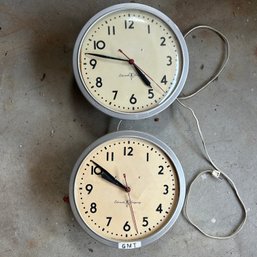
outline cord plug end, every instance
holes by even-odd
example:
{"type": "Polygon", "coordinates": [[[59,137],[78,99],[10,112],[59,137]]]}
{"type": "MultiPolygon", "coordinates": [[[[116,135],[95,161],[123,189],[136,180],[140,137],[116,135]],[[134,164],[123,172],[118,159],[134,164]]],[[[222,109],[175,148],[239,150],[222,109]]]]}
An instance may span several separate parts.
{"type": "Polygon", "coordinates": [[[213,170],[212,172],[212,176],[218,179],[222,179],[220,177],[221,172],[217,170],[213,170]]]}

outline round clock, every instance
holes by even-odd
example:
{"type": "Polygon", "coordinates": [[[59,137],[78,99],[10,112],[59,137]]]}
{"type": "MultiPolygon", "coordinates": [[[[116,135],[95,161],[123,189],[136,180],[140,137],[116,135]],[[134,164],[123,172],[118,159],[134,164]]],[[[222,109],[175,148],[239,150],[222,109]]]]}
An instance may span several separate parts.
{"type": "Polygon", "coordinates": [[[165,15],[156,9],[145,5],[132,3],[114,5],[101,11],[91,18],[82,29],[76,41],[73,54],[73,66],[75,78],[80,89],[89,102],[93,104],[98,109],[111,116],[122,119],[140,119],[152,116],[160,112],[166,108],[177,98],[185,83],[188,72],[188,66],[189,60],[187,47],[184,38],[177,26],[165,15]]]}
{"type": "Polygon", "coordinates": [[[87,232],[94,238],[107,245],[118,248],[125,249],[139,248],[153,242],[161,237],[171,228],[178,217],[183,205],[185,194],[185,182],[183,170],[179,161],[171,149],[161,141],[154,137],[145,133],[133,131],[121,131],[105,135],[96,141],[85,150],[80,157],[74,167],[70,181],[70,201],[71,207],[76,219],[83,229],[87,232]]]}

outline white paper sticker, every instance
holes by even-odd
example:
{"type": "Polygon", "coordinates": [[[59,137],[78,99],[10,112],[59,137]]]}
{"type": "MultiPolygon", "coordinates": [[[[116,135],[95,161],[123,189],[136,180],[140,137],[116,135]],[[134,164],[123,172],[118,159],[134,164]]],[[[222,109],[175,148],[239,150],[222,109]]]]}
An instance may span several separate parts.
{"type": "Polygon", "coordinates": [[[121,249],[131,249],[140,248],[141,246],[141,241],[137,241],[135,242],[122,242],[118,243],[118,248],[121,249]]]}

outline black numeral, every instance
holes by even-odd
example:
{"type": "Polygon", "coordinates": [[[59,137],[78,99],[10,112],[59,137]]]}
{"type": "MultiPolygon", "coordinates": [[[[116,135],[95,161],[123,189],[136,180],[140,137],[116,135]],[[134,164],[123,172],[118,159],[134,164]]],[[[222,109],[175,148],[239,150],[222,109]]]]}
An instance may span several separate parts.
{"type": "Polygon", "coordinates": [[[90,62],[89,62],[92,67],[92,69],[95,69],[97,62],[95,59],[91,59],[90,62]]]}
{"type": "Polygon", "coordinates": [[[161,164],[159,167],[158,165],[159,170],[158,175],[163,175],[164,173],[163,172],[164,168],[161,164]]]}
{"type": "Polygon", "coordinates": [[[96,174],[96,175],[100,175],[102,172],[102,170],[97,166],[91,166],[91,175],[96,174]]]}
{"type": "Polygon", "coordinates": [[[137,100],[138,99],[136,99],[134,94],[131,95],[133,96],[131,96],[129,101],[130,101],[131,104],[136,104],[137,100]]]}
{"type": "Polygon", "coordinates": [[[164,75],[161,81],[161,83],[165,84],[166,85],[168,81],[167,80],[166,75],[164,75]]]}
{"type": "Polygon", "coordinates": [[[115,35],[115,26],[108,26],[108,35],[115,35]]]}
{"type": "Polygon", "coordinates": [[[123,229],[124,231],[128,232],[131,228],[128,222],[128,221],[124,224],[123,229]]]}
{"type": "Polygon", "coordinates": [[[114,152],[106,152],[106,160],[109,161],[114,161],[114,152]]]}
{"type": "Polygon", "coordinates": [[[104,41],[102,40],[98,40],[100,41],[94,41],[94,49],[96,50],[97,49],[101,50],[105,48],[106,45],[104,41]]]}
{"type": "Polygon", "coordinates": [[[90,212],[92,213],[96,213],[97,212],[96,203],[94,202],[92,202],[90,206],[90,212]]]}
{"type": "Polygon", "coordinates": [[[87,190],[89,195],[93,189],[93,185],[91,184],[87,184],[85,188],[86,190],[86,192],[87,190]]]}
{"type": "Polygon", "coordinates": [[[96,87],[100,88],[100,86],[101,88],[103,84],[102,83],[102,78],[101,77],[97,77],[96,80],[96,87]]]}
{"type": "Polygon", "coordinates": [[[146,156],[146,161],[149,162],[149,153],[147,153],[146,156]]]}
{"type": "Polygon", "coordinates": [[[169,186],[165,184],[166,185],[163,185],[165,189],[165,191],[163,193],[164,195],[168,194],[169,188],[169,186]]]}
{"type": "Polygon", "coordinates": [[[162,213],[163,209],[162,208],[162,204],[159,204],[156,210],[156,212],[162,213]]]}
{"type": "Polygon", "coordinates": [[[151,99],[154,97],[153,89],[151,88],[152,89],[148,89],[148,98],[151,99]]]}
{"type": "Polygon", "coordinates": [[[148,227],[149,222],[148,221],[148,217],[143,217],[143,221],[142,226],[146,227],[147,225],[148,227]]]}
{"type": "Polygon", "coordinates": [[[166,41],[166,38],[165,37],[161,37],[160,39],[161,41],[160,46],[166,46],[166,42],[165,44],[166,41]]]}
{"type": "Polygon", "coordinates": [[[133,148],[129,146],[130,147],[124,147],[124,153],[123,151],[124,156],[133,156],[133,148]]]}
{"type": "Polygon", "coordinates": [[[134,29],[134,21],[130,20],[125,20],[125,29],[134,29]]]}
{"type": "Polygon", "coordinates": [[[173,65],[172,64],[172,57],[171,56],[167,56],[168,61],[167,66],[173,65]]]}
{"type": "Polygon", "coordinates": [[[107,226],[109,226],[112,219],[112,217],[107,217],[105,218],[109,221],[107,221],[107,226]]]}
{"type": "Polygon", "coordinates": [[[112,92],[114,95],[113,100],[115,100],[117,96],[118,90],[113,90],[112,92]]]}

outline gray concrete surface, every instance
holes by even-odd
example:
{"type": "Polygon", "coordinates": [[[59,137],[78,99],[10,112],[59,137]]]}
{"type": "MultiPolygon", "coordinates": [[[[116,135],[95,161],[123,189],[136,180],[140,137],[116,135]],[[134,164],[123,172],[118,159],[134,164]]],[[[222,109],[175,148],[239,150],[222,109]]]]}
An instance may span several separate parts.
{"type": "MultiPolygon", "coordinates": [[[[1,0],[0,7],[0,69],[1,73],[0,98],[0,257],[19,256],[166,256],[233,256],[256,257],[257,223],[257,179],[256,175],[257,159],[257,30],[257,1],[198,1],[138,1],[157,8],[171,17],[183,31],[197,24],[208,24],[222,31],[229,39],[231,46],[231,58],[224,71],[212,85],[193,99],[187,102],[197,113],[211,155],[215,161],[235,182],[248,210],[248,220],[242,232],[233,239],[221,241],[206,238],[192,227],[181,215],[174,227],[159,242],[142,249],[122,252],[105,246],[92,239],[82,230],[74,219],[67,201],[69,177],[74,163],[84,148],[97,138],[114,129],[117,122],[94,109],[82,96],[73,79],[71,61],[73,45],[77,35],[83,25],[90,17],[103,8],[123,1],[13,1],[1,0]]],[[[158,137],[171,146],[178,156],[184,168],[187,184],[200,170],[210,167],[203,155],[201,145],[195,124],[189,112],[176,104],[156,117],[142,121],[122,123],[122,128],[136,129],[148,132],[158,137]]],[[[224,234],[229,232],[239,221],[242,213],[229,186],[224,182],[217,182],[210,179],[201,179],[193,192],[192,203],[189,207],[193,217],[209,232],[224,234]]],[[[187,39],[190,52],[190,73],[184,93],[190,92],[209,77],[222,59],[222,43],[217,37],[207,31],[199,31],[187,39]]]]}

